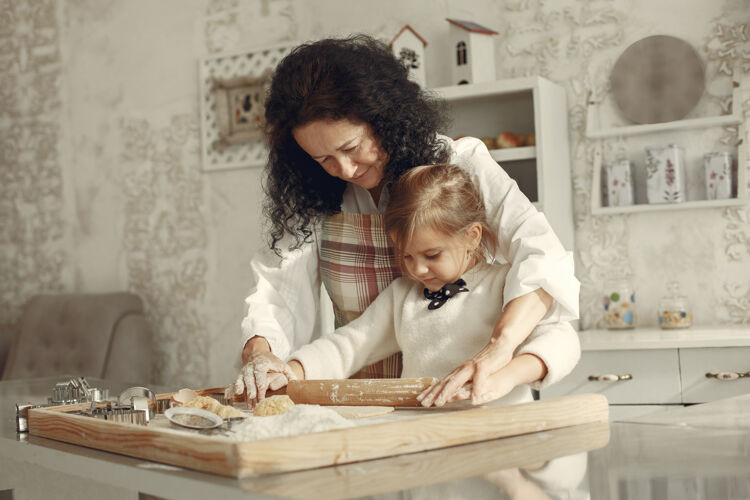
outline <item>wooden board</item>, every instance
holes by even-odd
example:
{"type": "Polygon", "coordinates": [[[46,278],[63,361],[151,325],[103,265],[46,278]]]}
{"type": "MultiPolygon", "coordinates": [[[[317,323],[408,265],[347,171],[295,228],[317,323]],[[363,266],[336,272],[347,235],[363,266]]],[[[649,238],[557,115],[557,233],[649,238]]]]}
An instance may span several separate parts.
{"type": "Polygon", "coordinates": [[[338,499],[367,497],[481,476],[513,467],[534,467],[551,460],[601,448],[608,444],[610,437],[610,427],[608,421],[591,423],[454,447],[447,450],[434,450],[364,462],[342,465],[338,467],[299,471],[285,474],[281,480],[278,475],[265,475],[243,479],[241,486],[245,491],[283,498],[308,499],[338,499]]]}
{"type": "Polygon", "coordinates": [[[317,433],[249,442],[236,442],[227,438],[196,434],[175,430],[112,422],[65,412],[83,409],[87,404],[31,409],[29,413],[29,432],[34,435],[149,460],[232,477],[244,477],[261,474],[301,470],[410,453],[577,425],[585,423],[608,420],[608,403],[604,396],[597,394],[585,394],[503,407],[487,407],[437,414],[425,412],[425,416],[397,422],[383,423],[317,433]]]}

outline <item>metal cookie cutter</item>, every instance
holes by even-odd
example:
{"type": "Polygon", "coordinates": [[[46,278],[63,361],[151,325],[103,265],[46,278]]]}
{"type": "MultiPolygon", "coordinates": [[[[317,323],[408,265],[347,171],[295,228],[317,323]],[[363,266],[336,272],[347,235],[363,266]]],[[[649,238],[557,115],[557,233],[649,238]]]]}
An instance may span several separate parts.
{"type": "Polygon", "coordinates": [[[127,407],[135,411],[145,411],[145,418],[147,423],[153,417],[158,408],[156,397],[154,393],[149,389],[145,387],[139,387],[135,386],[124,390],[118,397],[118,402],[121,407],[127,407]]]}
{"type": "Polygon", "coordinates": [[[86,416],[122,423],[128,423],[142,425],[147,425],[154,414],[152,407],[156,408],[156,398],[154,393],[150,389],[143,387],[130,387],[122,392],[118,397],[116,401],[107,401],[104,406],[93,401],[88,409],[78,412],[86,416]]]}
{"type": "Polygon", "coordinates": [[[16,403],[16,412],[17,432],[24,433],[28,432],[28,412],[30,408],[40,407],[40,405],[34,405],[30,403],[16,403]]]}
{"type": "Polygon", "coordinates": [[[19,403],[16,404],[16,414],[17,432],[22,433],[28,432],[28,411],[32,408],[39,408],[69,404],[75,404],[85,402],[100,402],[106,400],[108,396],[109,390],[91,387],[84,377],[77,377],[66,381],[57,383],[53,388],[47,404],[34,404],[29,402],[19,403]]]}
{"type": "Polygon", "coordinates": [[[156,398],[154,394],[150,389],[143,387],[131,387],[122,392],[116,401],[109,401],[103,406],[95,401],[92,401],[89,408],[77,413],[87,416],[111,421],[121,423],[127,423],[143,425],[147,425],[154,413],[151,407],[155,407],[156,403],[156,398]]]}
{"type": "Polygon", "coordinates": [[[52,396],[48,398],[48,403],[52,405],[73,404],[91,401],[103,401],[107,399],[109,390],[92,387],[90,385],[84,377],[77,377],[64,382],[60,382],[55,385],[53,389],[52,396]]]}
{"type": "Polygon", "coordinates": [[[97,406],[97,402],[93,402],[90,408],[83,412],[84,415],[96,418],[122,423],[129,423],[143,425],[147,425],[148,421],[148,406],[144,409],[136,409],[129,406],[121,406],[108,400],[104,407],[97,406]]]}

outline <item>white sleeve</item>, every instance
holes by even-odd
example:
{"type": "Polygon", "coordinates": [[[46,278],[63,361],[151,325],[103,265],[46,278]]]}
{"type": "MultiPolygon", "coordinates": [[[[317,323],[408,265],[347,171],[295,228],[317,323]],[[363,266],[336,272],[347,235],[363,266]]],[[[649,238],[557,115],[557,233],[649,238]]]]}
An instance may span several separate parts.
{"type": "Polygon", "coordinates": [[[399,351],[399,347],[396,339],[394,323],[394,291],[397,280],[381,292],[377,297],[358,318],[330,333],[324,334],[313,342],[302,347],[291,355],[289,359],[296,359],[303,365],[306,379],[340,379],[347,378],[362,368],[399,351]]]}
{"type": "MultiPolygon", "coordinates": [[[[284,251],[281,259],[267,248],[258,253],[251,262],[254,284],[250,294],[246,299],[247,313],[242,322],[242,347],[252,337],[256,335],[264,337],[269,343],[272,353],[281,359],[286,359],[293,350],[311,341],[314,332],[320,305],[320,292],[321,282],[319,272],[317,248],[315,242],[311,242],[294,251],[284,251]]],[[[279,243],[281,248],[287,248],[289,241],[283,240],[279,243]]]]}
{"type": "Polygon", "coordinates": [[[540,358],[545,363],[547,370],[547,374],[543,380],[529,384],[532,388],[538,390],[549,386],[559,381],[570,373],[574,369],[580,358],[581,352],[580,341],[577,333],[567,321],[550,324],[540,325],[535,328],[526,340],[519,347],[515,352],[515,356],[526,353],[533,354],[540,358]]]}
{"type": "Polygon", "coordinates": [[[451,161],[469,173],[481,191],[487,211],[488,221],[496,232],[500,243],[495,258],[500,264],[511,264],[504,290],[504,307],[513,299],[542,288],[552,296],[555,301],[551,310],[542,322],[570,321],[579,318],[579,282],[575,277],[572,253],[565,250],[544,215],[538,211],[518,187],[516,183],[491,156],[483,142],[475,138],[467,137],[452,142],[447,139],[453,150],[451,161]]]}

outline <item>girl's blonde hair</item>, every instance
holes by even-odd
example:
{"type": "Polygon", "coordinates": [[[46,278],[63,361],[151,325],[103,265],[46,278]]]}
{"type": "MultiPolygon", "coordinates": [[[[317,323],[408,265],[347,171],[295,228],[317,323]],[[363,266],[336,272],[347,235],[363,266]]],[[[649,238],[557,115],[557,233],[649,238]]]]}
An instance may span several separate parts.
{"type": "Polygon", "coordinates": [[[494,256],[498,244],[496,233],[488,226],[485,208],[480,192],[466,172],[453,164],[437,164],[415,167],[405,172],[391,187],[389,204],[384,217],[386,230],[393,243],[395,256],[403,272],[406,268],[403,263],[404,249],[410,242],[417,228],[429,228],[455,237],[464,232],[474,223],[479,223],[482,228],[482,239],[473,256],[476,263],[486,259],[486,255],[494,256]]]}

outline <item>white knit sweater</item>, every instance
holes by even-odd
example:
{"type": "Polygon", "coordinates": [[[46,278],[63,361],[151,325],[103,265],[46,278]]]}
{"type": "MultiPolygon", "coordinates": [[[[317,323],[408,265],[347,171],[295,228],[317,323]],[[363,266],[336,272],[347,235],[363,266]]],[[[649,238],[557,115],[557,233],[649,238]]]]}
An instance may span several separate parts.
{"type": "MultiPolygon", "coordinates": [[[[429,300],[425,298],[422,284],[405,277],[397,279],[378,296],[359,318],[299,349],[289,357],[303,363],[306,379],[327,379],[346,378],[365,366],[401,350],[403,354],[403,377],[444,377],[459,365],[469,359],[486,345],[502,311],[503,291],[509,266],[481,263],[462,276],[470,292],[458,293],[438,309],[428,310],[429,300]]],[[[546,387],[570,373],[580,358],[580,344],[577,334],[568,322],[554,322],[538,325],[526,341],[520,345],[515,354],[531,353],[543,360],[547,368],[547,375],[542,381],[532,384],[534,388],[546,387]]],[[[499,402],[509,404],[529,400],[531,396],[529,387],[518,387],[499,402]]]]}

